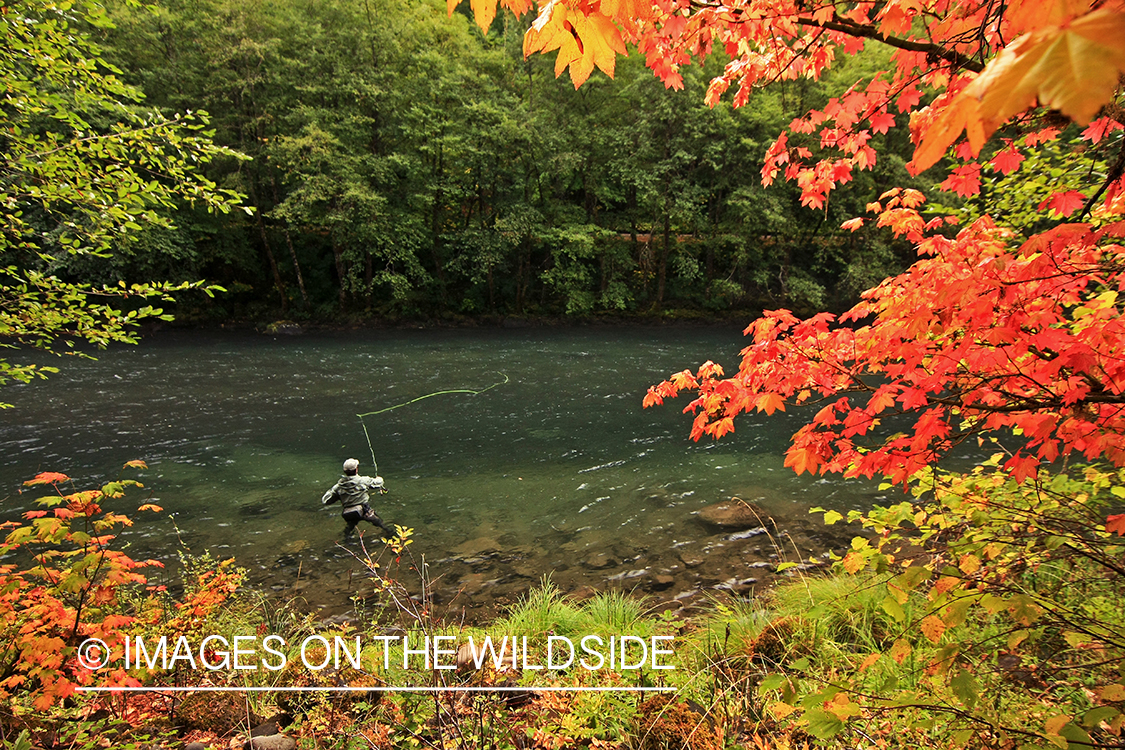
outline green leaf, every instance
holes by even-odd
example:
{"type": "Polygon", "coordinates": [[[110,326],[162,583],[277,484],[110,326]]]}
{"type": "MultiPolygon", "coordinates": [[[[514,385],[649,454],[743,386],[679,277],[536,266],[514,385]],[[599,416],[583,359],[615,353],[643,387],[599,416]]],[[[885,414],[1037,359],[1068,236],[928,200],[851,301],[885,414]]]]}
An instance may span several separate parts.
{"type": "Polygon", "coordinates": [[[760,692],[780,689],[784,685],[788,683],[788,677],[778,674],[771,674],[762,679],[758,687],[760,692]]]}
{"type": "Polygon", "coordinates": [[[829,739],[835,736],[844,728],[844,724],[837,716],[818,708],[805,711],[804,718],[808,723],[807,730],[810,734],[819,739],[829,739]]]}
{"type": "Polygon", "coordinates": [[[1082,715],[1082,723],[1086,726],[1092,728],[1098,726],[1101,722],[1111,720],[1120,714],[1119,710],[1110,706],[1102,706],[1091,709],[1082,715]]]}
{"type": "Polygon", "coordinates": [[[950,687],[955,696],[970,710],[974,707],[979,699],[979,688],[976,680],[973,674],[967,670],[961,669],[954,674],[950,681],[950,687]]]}
{"type": "Polygon", "coordinates": [[[881,608],[897,622],[903,622],[906,618],[906,614],[901,604],[892,596],[889,595],[882,600],[881,608]]]}
{"type": "Polygon", "coordinates": [[[1072,721],[1062,728],[1060,733],[1068,742],[1070,746],[1089,747],[1093,744],[1090,735],[1082,728],[1072,721]]]}
{"type": "Polygon", "coordinates": [[[951,733],[951,744],[955,747],[968,747],[975,734],[974,730],[968,729],[960,730],[951,733]]]}

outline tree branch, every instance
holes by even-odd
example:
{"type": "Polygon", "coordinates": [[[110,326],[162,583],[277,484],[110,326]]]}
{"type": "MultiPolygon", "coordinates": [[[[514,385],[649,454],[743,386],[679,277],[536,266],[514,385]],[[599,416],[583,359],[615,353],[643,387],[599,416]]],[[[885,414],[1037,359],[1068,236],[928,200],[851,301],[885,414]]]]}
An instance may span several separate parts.
{"type": "Polygon", "coordinates": [[[800,25],[813,26],[854,36],[878,41],[899,49],[925,53],[947,61],[956,68],[968,70],[979,73],[985,68],[983,63],[953,50],[934,43],[916,41],[883,35],[875,26],[839,21],[828,21],[820,22],[806,18],[797,18],[796,23],[800,25]]]}

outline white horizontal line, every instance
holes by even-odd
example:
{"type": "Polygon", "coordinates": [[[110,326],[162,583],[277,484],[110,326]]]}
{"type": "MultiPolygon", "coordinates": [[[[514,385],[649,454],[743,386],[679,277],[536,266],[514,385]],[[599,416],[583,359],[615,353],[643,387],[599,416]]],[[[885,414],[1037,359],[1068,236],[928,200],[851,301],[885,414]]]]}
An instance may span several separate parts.
{"type": "Polygon", "coordinates": [[[257,686],[255,687],[75,687],[76,692],[269,692],[402,692],[407,693],[430,692],[602,692],[675,692],[678,688],[668,687],[576,687],[554,686],[498,687],[437,686],[433,687],[279,687],[257,686]]]}

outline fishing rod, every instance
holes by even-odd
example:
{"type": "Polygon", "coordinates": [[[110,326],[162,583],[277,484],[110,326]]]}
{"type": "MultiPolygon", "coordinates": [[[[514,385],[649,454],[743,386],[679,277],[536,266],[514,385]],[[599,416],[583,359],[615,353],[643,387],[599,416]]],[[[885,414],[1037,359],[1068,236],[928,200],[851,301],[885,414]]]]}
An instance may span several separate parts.
{"type": "Polygon", "coordinates": [[[441,395],[463,393],[474,395],[479,395],[499,386],[509,383],[509,377],[504,373],[497,372],[504,379],[482,389],[476,390],[464,388],[443,390],[434,392],[382,409],[357,415],[360,420],[371,454],[376,475],[378,474],[378,468],[377,461],[373,447],[364,419],[366,417],[374,416],[416,403],[422,400],[441,395]]]}

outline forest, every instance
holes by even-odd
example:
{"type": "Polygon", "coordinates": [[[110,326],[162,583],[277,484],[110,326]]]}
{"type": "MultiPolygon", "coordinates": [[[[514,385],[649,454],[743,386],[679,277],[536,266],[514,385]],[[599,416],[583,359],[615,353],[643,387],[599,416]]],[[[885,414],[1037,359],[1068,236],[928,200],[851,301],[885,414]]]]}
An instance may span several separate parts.
{"type": "Polygon", "coordinates": [[[599,73],[580,90],[555,75],[551,58],[522,55],[521,42],[530,18],[503,17],[485,34],[461,9],[449,15],[441,2],[392,3],[387,0],[240,3],[164,1],[154,8],[111,2],[107,11],[113,26],[94,37],[125,82],[144,92],[142,105],[167,112],[206,111],[214,142],[235,152],[208,165],[207,178],[240,194],[249,210],[215,216],[181,203],[174,212],[174,227],[139,232],[107,259],[56,257],[53,273],[94,282],[207,280],[227,290],[205,304],[185,296],[177,316],[182,320],[427,320],[507,316],[656,315],[676,309],[700,316],[780,305],[809,311],[849,306],[861,291],[909,262],[910,248],[873,232],[847,233],[840,222],[859,213],[870,194],[913,181],[903,169],[911,144],[901,128],[874,136],[886,158],[820,211],[807,210],[794,189],[761,186],[762,160],[775,132],[796,116],[822,106],[854,77],[885,63],[885,53],[874,49],[823,80],[786,82],[756,94],[753,104],[736,111],[727,102],[711,108],[704,101],[705,86],[723,63],[720,55],[687,70],[683,90],[665,91],[636,53],[619,61],[614,81],[599,73]]]}

